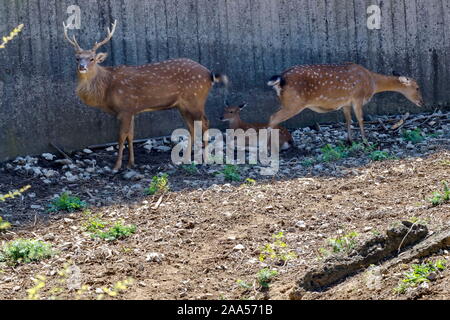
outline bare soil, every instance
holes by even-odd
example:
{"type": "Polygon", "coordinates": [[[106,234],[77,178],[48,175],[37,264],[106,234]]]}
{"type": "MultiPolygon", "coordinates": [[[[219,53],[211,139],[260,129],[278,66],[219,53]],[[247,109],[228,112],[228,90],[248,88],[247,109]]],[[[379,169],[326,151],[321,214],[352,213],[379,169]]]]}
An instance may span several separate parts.
{"type": "MultiPolygon", "coordinates": [[[[40,239],[52,244],[57,253],[53,257],[40,262],[16,266],[0,265],[0,299],[27,299],[27,289],[34,287],[33,279],[39,274],[47,278],[39,298],[76,298],[76,292],[69,290],[58,274],[67,264],[79,268],[78,282],[91,287],[79,297],[87,299],[97,299],[102,287],[111,287],[117,282],[132,278],[134,283],[116,297],[105,298],[127,299],[289,299],[289,293],[312,264],[320,263],[320,248],[326,247],[326,240],[356,230],[361,241],[402,221],[411,219],[425,221],[429,231],[439,230],[450,222],[450,202],[433,208],[428,200],[433,192],[442,189],[441,181],[450,181],[450,154],[449,131],[443,130],[445,134],[408,149],[400,159],[374,162],[363,156],[301,169],[297,164],[312,153],[297,148],[282,154],[282,167],[279,175],[272,178],[257,176],[251,167],[241,171],[243,178],[253,177],[257,184],[228,183],[213,173],[211,168],[201,168],[198,173],[191,174],[170,164],[170,153],[148,153],[142,148],[137,148],[138,170],[144,177],[137,182],[124,179],[122,174],[114,175],[105,173],[72,183],[61,180],[46,185],[40,177],[26,176],[10,169],[0,170],[0,194],[29,184],[33,187],[21,197],[0,204],[0,215],[13,224],[13,228],[0,234],[1,243],[20,238],[40,239]],[[91,238],[82,225],[88,219],[81,213],[49,213],[45,211],[53,196],[67,190],[90,203],[90,211],[109,221],[120,221],[137,226],[137,233],[126,239],[110,242],[91,238]],[[295,252],[296,258],[282,264],[272,261],[259,262],[261,248],[274,241],[272,235],[283,231],[287,248],[295,252]],[[161,196],[145,196],[144,189],[158,172],[170,172],[171,191],[161,196]],[[266,266],[279,271],[268,289],[261,289],[256,279],[257,272],[266,266]],[[239,279],[252,285],[246,290],[237,283],[239,279]],[[156,253],[159,258],[147,262],[149,253],[156,253]],[[64,289],[56,294],[51,290],[60,287],[64,289]]],[[[418,289],[402,295],[393,292],[410,264],[397,266],[382,273],[380,285],[368,285],[368,270],[364,270],[323,291],[306,293],[304,299],[450,299],[450,267],[425,289],[418,289]]],[[[111,165],[115,157],[112,152],[100,151],[88,156],[79,153],[74,158],[96,159],[98,167],[111,165]]],[[[442,250],[425,259],[446,259],[450,265],[449,250],[442,250]]],[[[40,158],[38,166],[62,171],[61,166],[40,158]]],[[[393,147],[392,140],[386,140],[384,148],[393,147]]]]}

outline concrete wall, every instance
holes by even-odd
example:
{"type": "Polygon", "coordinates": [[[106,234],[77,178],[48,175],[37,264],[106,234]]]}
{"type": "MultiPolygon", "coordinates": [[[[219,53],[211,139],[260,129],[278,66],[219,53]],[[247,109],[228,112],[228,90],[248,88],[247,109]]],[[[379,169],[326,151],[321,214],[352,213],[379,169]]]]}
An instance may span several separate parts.
{"type": "MultiPolygon", "coordinates": [[[[74,4],[81,8],[81,29],[73,31],[82,47],[91,47],[95,41],[104,37],[106,28],[115,18],[119,25],[112,41],[102,49],[111,53],[106,65],[141,64],[177,57],[188,57],[198,61],[212,70],[228,74],[232,81],[230,99],[232,103],[249,102],[250,106],[244,115],[247,120],[264,121],[276,110],[278,104],[273,91],[265,85],[267,79],[292,65],[314,63],[355,61],[377,72],[390,74],[393,70],[417,78],[423,87],[424,96],[430,110],[450,103],[450,40],[450,1],[444,0],[157,0],[0,0],[0,34],[5,35],[20,22],[26,24],[23,33],[0,52],[0,161],[20,155],[40,153],[49,149],[49,143],[54,142],[68,149],[116,140],[116,120],[101,112],[83,105],[74,94],[76,82],[73,49],[63,39],[62,22],[70,16],[66,12],[68,6],[74,4]],[[369,30],[366,25],[368,15],[366,11],[370,4],[379,4],[382,10],[382,30],[369,30]]],[[[144,137],[164,135],[184,125],[176,110],[142,114],[137,117],[137,136],[144,137]]],[[[369,113],[395,113],[419,110],[398,94],[383,94],[366,107],[369,113]]],[[[289,128],[320,121],[336,121],[342,118],[340,113],[321,115],[307,111],[287,122],[289,128]]],[[[222,126],[216,120],[221,114],[223,92],[216,88],[211,94],[207,107],[208,115],[213,125],[222,126]]]]}

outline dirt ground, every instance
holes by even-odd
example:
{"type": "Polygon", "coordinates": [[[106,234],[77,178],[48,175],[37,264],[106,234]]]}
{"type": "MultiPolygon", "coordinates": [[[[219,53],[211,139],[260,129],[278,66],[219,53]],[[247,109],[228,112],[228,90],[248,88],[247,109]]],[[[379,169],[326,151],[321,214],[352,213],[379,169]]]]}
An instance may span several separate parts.
{"type": "MultiPolygon", "coordinates": [[[[44,183],[42,177],[26,175],[13,168],[17,163],[0,164],[0,194],[28,184],[32,187],[22,196],[0,204],[0,215],[14,227],[0,234],[1,243],[20,238],[40,239],[52,244],[57,253],[51,258],[35,263],[13,266],[0,264],[0,299],[26,299],[38,274],[46,277],[45,286],[40,292],[40,299],[98,298],[104,288],[132,277],[133,283],[116,297],[104,297],[119,299],[288,299],[290,290],[311,265],[320,262],[320,248],[326,247],[326,240],[355,231],[361,240],[377,232],[382,232],[402,220],[421,219],[431,231],[439,230],[450,222],[450,202],[433,208],[428,201],[432,193],[442,189],[441,181],[450,181],[450,129],[438,126],[439,137],[433,136],[414,146],[401,142],[398,133],[389,133],[381,149],[402,151],[398,159],[375,162],[363,155],[328,163],[320,163],[310,167],[299,165],[301,161],[314,155],[314,151],[297,148],[282,154],[281,172],[273,178],[258,176],[254,167],[241,168],[241,176],[257,180],[255,184],[229,183],[214,173],[215,168],[206,167],[193,174],[170,164],[170,152],[147,152],[141,147],[137,147],[138,172],[143,176],[137,181],[126,180],[122,174],[114,175],[106,172],[73,182],[57,178],[51,183],[44,183]],[[91,238],[82,226],[88,218],[82,213],[49,213],[45,210],[53,196],[68,191],[89,202],[91,212],[108,221],[121,221],[138,226],[136,233],[129,238],[112,242],[91,238]],[[259,262],[261,248],[274,241],[272,236],[282,231],[287,248],[295,253],[295,258],[284,264],[273,261],[259,262]],[[159,172],[169,172],[171,191],[161,196],[145,196],[143,190],[159,172]],[[66,266],[73,266],[69,278],[90,288],[76,296],[76,290],[69,290],[58,273],[66,266]],[[269,289],[261,289],[256,279],[257,273],[264,267],[275,268],[279,273],[272,281],[269,289]],[[239,284],[238,279],[251,285],[246,288],[239,284]]],[[[367,269],[322,292],[307,293],[304,299],[450,299],[450,268],[440,274],[427,290],[418,290],[401,295],[392,292],[410,265],[400,265],[381,275],[381,286],[368,286],[367,269]]],[[[87,155],[80,152],[73,156],[77,159],[95,159],[98,168],[111,165],[115,158],[114,154],[103,150],[87,155]]],[[[61,165],[39,158],[38,166],[64,172],[61,165]]],[[[429,259],[446,259],[450,265],[450,251],[442,250],[429,259]]],[[[327,134],[312,132],[311,136],[322,135],[327,134]]],[[[316,141],[319,148],[325,141],[316,141]]],[[[343,127],[335,131],[342,134],[343,127]]]]}

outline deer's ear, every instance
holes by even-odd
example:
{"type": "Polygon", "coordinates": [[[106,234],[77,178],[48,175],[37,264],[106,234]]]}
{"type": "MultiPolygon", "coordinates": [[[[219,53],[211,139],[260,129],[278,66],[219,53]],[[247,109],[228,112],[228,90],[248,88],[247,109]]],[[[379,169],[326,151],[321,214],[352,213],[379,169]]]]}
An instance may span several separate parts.
{"type": "Polygon", "coordinates": [[[247,107],[248,105],[248,103],[245,103],[239,106],[239,107],[241,110],[247,107]]]}
{"type": "Polygon", "coordinates": [[[411,84],[411,80],[406,77],[402,76],[400,77],[399,78],[400,83],[402,83],[402,84],[407,86],[411,84]]]}
{"type": "Polygon", "coordinates": [[[107,53],[98,53],[96,56],[96,61],[97,63],[101,63],[105,61],[108,55],[107,53]]]}

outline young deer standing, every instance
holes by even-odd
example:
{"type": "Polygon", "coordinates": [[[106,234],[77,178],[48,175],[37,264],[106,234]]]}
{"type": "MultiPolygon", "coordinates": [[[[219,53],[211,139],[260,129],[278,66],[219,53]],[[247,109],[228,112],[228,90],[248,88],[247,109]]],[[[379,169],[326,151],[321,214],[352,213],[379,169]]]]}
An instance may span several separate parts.
{"type": "MultiPolygon", "coordinates": [[[[246,131],[250,129],[255,129],[257,133],[259,129],[267,129],[269,124],[255,123],[248,123],[241,120],[240,115],[240,111],[244,109],[248,104],[244,104],[239,106],[227,106],[224,110],[223,116],[221,120],[229,123],[230,128],[235,130],[242,129],[246,131]]],[[[280,129],[279,138],[279,145],[282,150],[286,150],[293,146],[293,139],[289,131],[285,127],[277,126],[273,129],[280,129]]]]}
{"type": "Polygon", "coordinates": [[[418,84],[415,80],[406,77],[386,76],[372,72],[359,65],[350,63],[339,65],[315,65],[295,66],[287,70],[280,76],[273,76],[267,84],[275,89],[280,99],[282,106],[280,110],[272,115],[269,126],[273,128],[279,124],[295,116],[303,110],[308,108],[316,112],[323,113],[334,111],[342,108],[347,122],[348,142],[352,142],[351,127],[352,118],[351,107],[355,113],[360,127],[363,140],[366,141],[363,118],[363,106],[370,101],[375,94],[387,91],[399,92],[416,105],[420,107],[424,105],[418,84]]]}
{"type": "MultiPolygon", "coordinates": [[[[98,108],[115,116],[120,121],[119,144],[118,158],[114,167],[114,171],[121,169],[125,140],[128,140],[129,154],[128,168],[134,166],[134,152],[133,148],[134,132],[134,115],[144,112],[178,108],[191,134],[187,151],[189,155],[192,149],[192,137],[194,137],[194,121],[202,121],[203,131],[208,130],[208,122],[204,110],[206,101],[210,90],[215,83],[221,83],[227,84],[227,76],[216,75],[203,66],[189,59],[178,59],[138,66],[126,66],[104,67],[99,66],[107,57],[106,53],[95,53],[99,48],[111,40],[116,28],[116,20],[112,26],[112,30],[108,29],[108,35],[103,41],[95,44],[91,50],[82,50],[75,38],[71,40],[67,34],[67,27],[64,23],[64,35],[68,42],[75,48],[77,65],[78,85],[76,91],[81,100],[87,105],[98,108]]],[[[207,144],[206,136],[204,143],[207,144]]]]}

